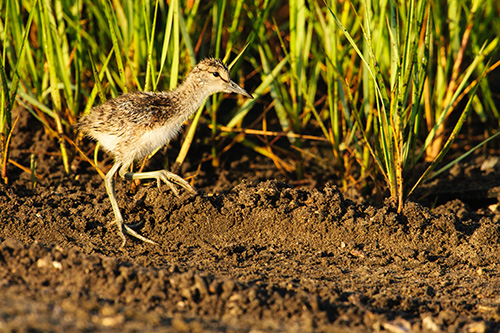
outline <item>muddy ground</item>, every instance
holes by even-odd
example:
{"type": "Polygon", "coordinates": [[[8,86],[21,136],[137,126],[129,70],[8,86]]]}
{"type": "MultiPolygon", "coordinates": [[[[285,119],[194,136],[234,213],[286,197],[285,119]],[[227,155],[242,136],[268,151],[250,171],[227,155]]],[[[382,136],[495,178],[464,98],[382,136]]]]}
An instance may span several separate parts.
{"type": "MultiPolygon", "coordinates": [[[[474,181],[486,183],[488,190],[500,185],[494,155],[477,156],[424,190],[426,201],[408,203],[401,215],[389,203],[372,205],[339,190],[333,178],[330,183],[315,180],[328,178],[308,170],[309,183],[288,181],[266,159],[246,154],[239,161],[228,155],[223,161],[223,168],[215,170],[204,164],[194,180],[201,193],[195,196],[182,192],[178,199],[164,185],[159,190],[154,182],[140,185],[135,194],[129,194],[130,184],[117,179],[118,201],[125,219],[130,224],[144,222],[136,231],[157,242],[158,246],[146,244],[129,237],[125,248],[121,248],[113,213],[101,178],[89,164],[76,157],[71,176],[63,172],[56,142],[34,123],[26,120],[21,122],[13,139],[12,160],[27,166],[34,152],[40,177],[34,189],[29,174],[9,164],[10,184],[0,188],[0,331],[211,331],[234,332],[248,331],[335,332],[351,331],[424,332],[498,332],[500,327],[500,214],[496,208],[497,196],[475,194],[474,199],[459,197],[457,189],[474,181]],[[456,189],[453,195],[436,197],[435,193],[445,193],[447,188],[456,189]]],[[[197,164],[182,169],[182,176],[187,177],[196,174],[197,164]]],[[[200,161],[199,151],[190,151],[190,159],[200,161]]],[[[110,159],[104,156],[103,171],[110,167],[110,159]]],[[[91,151],[94,143],[84,141],[84,147],[91,151]]],[[[161,162],[151,161],[149,169],[161,162]]]]}

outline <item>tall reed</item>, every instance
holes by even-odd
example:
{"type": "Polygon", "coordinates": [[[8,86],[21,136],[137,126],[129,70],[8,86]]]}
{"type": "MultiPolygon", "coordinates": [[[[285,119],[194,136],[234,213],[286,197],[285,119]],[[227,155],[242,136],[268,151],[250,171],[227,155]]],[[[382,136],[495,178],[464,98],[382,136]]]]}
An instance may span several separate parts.
{"type": "Polygon", "coordinates": [[[294,0],[287,2],[276,0],[230,2],[223,0],[207,3],[198,0],[140,1],[35,0],[18,2],[7,0],[0,4],[0,33],[2,37],[0,131],[2,149],[2,176],[5,182],[8,176],[10,132],[13,126],[11,112],[18,105],[38,120],[58,144],[62,166],[68,172],[73,150],[82,150],[74,145],[72,124],[95,104],[131,90],[171,90],[198,60],[207,56],[219,57],[232,64],[231,72],[257,98],[253,100],[236,99],[229,103],[220,96],[214,96],[196,113],[187,132],[173,167],[178,168],[188,155],[197,128],[201,125],[210,127],[210,159],[216,167],[222,155],[237,143],[271,159],[279,170],[288,175],[300,178],[305,176],[304,161],[312,158],[336,172],[343,187],[382,178],[400,211],[405,200],[419,184],[449,167],[442,160],[462,127],[472,116],[486,124],[492,140],[500,120],[495,91],[488,77],[500,63],[498,7],[492,3],[476,0],[448,0],[445,6],[422,0],[411,0],[406,2],[359,0],[346,1],[294,0]],[[316,140],[330,152],[311,150],[311,140],[316,140]],[[418,174],[414,171],[425,162],[429,168],[418,174]]]}

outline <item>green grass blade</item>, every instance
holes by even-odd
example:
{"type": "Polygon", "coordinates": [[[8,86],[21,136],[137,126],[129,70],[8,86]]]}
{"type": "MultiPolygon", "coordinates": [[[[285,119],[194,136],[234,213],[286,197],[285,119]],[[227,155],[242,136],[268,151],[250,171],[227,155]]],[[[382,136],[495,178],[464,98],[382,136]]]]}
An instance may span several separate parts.
{"type": "Polygon", "coordinates": [[[174,5],[177,0],[173,0],[170,4],[168,11],[167,19],[165,27],[165,32],[160,63],[160,67],[156,81],[155,86],[158,86],[167,58],[168,50],[169,50],[170,40],[172,36],[173,23],[174,19],[174,13],[176,10],[174,5]]]}
{"type": "Polygon", "coordinates": [[[122,57],[121,52],[120,44],[118,38],[118,27],[111,12],[112,10],[112,5],[110,0],[101,0],[104,1],[104,8],[109,27],[109,30],[111,34],[112,41],[115,57],[117,63],[120,80],[120,86],[124,93],[128,93],[127,83],[125,75],[125,70],[122,57]]]}
{"type": "MultiPolygon", "coordinates": [[[[49,13],[48,11],[50,4],[48,0],[40,0],[42,31],[45,54],[48,63],[50,84],[50,94],[55,108],[54,117],[56,124],[58,136],[61,137],[64,132],[61,120],[60,114],[62,111],[62,106],[61,97],[59,91],[59,80],[57,74],[57,69],[56,56],[54,50],[54,41],[52,37],[49,13]]],[[[66,173],[70,173],[69,158],[64,142],[61,139],[59,146],[61,152],[64,168],[66,173]]]]}
{"type": "Polygon", "coordinates": [[[187,30],[186,23],[184,18],[183,15],[179,15],[179,25],[181,36],[183,41],[189,58],[190,64],[190,65],[194,67],[197,63],[194,49],[192,40],[187,30]]]}
{"type": "Polygon", "coordinates": [[[438,120],[426,138],[424,146],[419,156],[420,157],[431,143],[434,139],[438,128],[445,120],[447,116],[449,111],[453,106],[455,102],[461,93],[465,88],[470,77],[471,77],[480,61],[484,60],[484,54],[482,54],[484,47],[483,46],[479,53],[468,67],[465,72],[460,81],[461,81],[459,85],[451,97],[450,101],[441,114],[438,120]]]}
{"type": "Polygon", "coordinates": [[[500,132],[497,132],[485,140],[481,142],[472,148],[462,155],[458,157],[444,166],[438,170],[434,172],[427,177],[427,180],[431,180],[439,175],[443,172],[449,169],[473,153],[487,143],[498,137],[500,134],[500,132]]]}
{"type": "MultiPolygon", "coordinates": [[[[145,24],[146,34],[147,34],[146,39],[148,43],[147,48],[147,52],[146,69],[144,89],[146,91],[150,90],[150,83],[152,78],[153,85],[152,89],[156,91],[156,83],[154,79],[154,74],[152,70],[152,56],[154,45],[154,41],[156,26],[159,0],[155,0],[155,7],[154,16],[152,24],[151,31],[150,32],[148,24],[145,24]]],[[[147,22],[146,10],[144,8],[143,13],[144,21],[147,22]]]]}
{"type": "Polygon", "coordinates": [[[7,107],[9,110],[12,109],[19,83],[20,77],[19,73],[24,65],[24,56],[25,52],[24,51],[26,47],[29,34],[32,24],[33,18],[36,12],[36,6],[37,0],[32,1],[32,9],[29,16],[21,42],[19,47],[20,47],[17,58],[16,66],[13,75],[11,84],[10,95],[9,100],[8,98],[9,103],[7,107]]]}
{"type": "MultiPolygon", "coordinates": [[[[417,181],[407,195],[409,196],[422,182],[427,179],[430,173],[434,170],[437,165],[447,153],[451,147],[455,139],[466,121],[472,105],[473,98],[476,94],[479,84],[476,84],[474,88],[470,93],[468,102],[460,116],[453,130],[440,152],[417,181]]],[[[483,72],[480,79],[481,81],[484,77],[486,72],[483,72]]]]}
{"type": "Polygon", "coordinates": [[[197,126],[201,117],[202,114],[205,107],[204,103],[198,110],[193,118],[192,122],[187,133],[180,150],[175,162],[175,164],[181,166],[184,161],[190,148],[196,132],[197,126]]]}
{"type": "MultiPolygon", "coordinates": [[[[111,49],[108,55],[103,64],[100,72],[96,78],[95,72],[96,74],[97,70],[93,62],[92,56],[90,56],[91,64],[94,76],[95,85],[91,92],[83,112],[84,115],[88,113],[93,106],[96,97],[99,93],[101,103],[106,102],[106,97],[101,83],[107,70],[107,68],[113,54],[113,49],[111,49]]],[[[90,50],[89,53],[90,55],[90,50]]]]}
{"type": "MultiPolygon", "coordinates": [[[[103,90],[101,82],[101,78],[98,72],[92,57],[92,55],[89,50],[89,56],[91,64],[93,74],[94,78],[95,86],[97,90],[100,100],[101,104],[102,103],[106,102],[106,96],[103,90]]],[[[88,105],[92,105],[93,104],[89,101],[88,105]]]]}
{"type": "Polygon", "coordinates": [[[213,34],[215,37],[214,45],[215,47],[215,57],[220,59],[221,55],[221,44],[223,28],[224,18],[224,14],[226,6],[226,0],[218,0],[214,2],[213,18],[214,22],[213,29],[215,29],[213,34]]]}
{"type": "Polygon", "coordinates": [[[243,56],[246,50],[250,44],[251,43],[247,43],[228,66],[228,68],[230,71],[232,67],[237,63],[241,56],[243,56]]]}
{"type": "Polygon", "coordinates": [[[179,71],[180,49],[180,32],[179,25],[180,9],[179,0],[172,0],[170,4],[174,8],[173,19],[173,43],[172,60],[172,64],[170,74],[170,82],[169,89],[173,89],[177,86],[178,82],[179,71]]]}

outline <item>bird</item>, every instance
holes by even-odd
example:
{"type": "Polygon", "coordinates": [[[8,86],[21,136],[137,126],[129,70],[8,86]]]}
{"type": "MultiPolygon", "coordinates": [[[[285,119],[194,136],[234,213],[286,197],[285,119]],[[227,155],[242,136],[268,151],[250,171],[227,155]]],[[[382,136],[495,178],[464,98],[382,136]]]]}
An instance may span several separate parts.
{"type": "Polygon", "coordinates": [[[253,96],[231,79],[229,69],[220,59],[212,58],[207,58],[200,61],[190,72],[177,88],[169,91],[155,92],[139,91],[123,94],[94,107],[86,114],[82,116],[76,126],[84,135],[98,142],[105,151],[113,156],[114,164],[105,176],[105,187],[110,200],[119,234],[122,240],[121,247],[125,247],[127,234],[152,245],[157,243],[141,235],[124,222],[117,202],[115,190],[115,173],[125,180],[146,179],[156,179],[159,188],[164,181],[177,197],[178,193],[174,183],[193,194],[198,193],[186,180],[174,173],[166,170],[161,170],[145,172],[130,172],[129,169],[133,162],[148,155],[157,149],[165,145],[178,134],[183,123],[200,108],[206,98],[216,93],[237,93],[253,100],[253,96]]]}

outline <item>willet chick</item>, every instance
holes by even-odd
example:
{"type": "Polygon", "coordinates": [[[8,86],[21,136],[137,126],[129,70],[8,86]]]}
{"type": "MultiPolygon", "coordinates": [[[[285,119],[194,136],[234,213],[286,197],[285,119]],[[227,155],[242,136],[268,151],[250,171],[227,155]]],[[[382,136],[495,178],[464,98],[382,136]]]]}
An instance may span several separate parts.
{"type": "Polygon", "coordinates": [[[218,59],[209,58],[201,61],[188,75],[184,81],[174,90],[166,92],[135,92],[122,95],[93,108],[87,115],[83,116],[77,126],[86,135],[98,141],[105,150],[114,156],[115,163],[106,175],[105,180],[106,190],[111,202],[123,247],[126,242],[125,232],[145,242],[156,244],[155,242],[139,234],[124,222],[116,200],[114,175],[119,170],[119,175],[126,180],[143,179],[156,179],[159,188],[163,180],[178,197],[178,192],[173,184],[177,184],[195,195],[196,191],[187,181],[174,173],[164,170],[145,172],[129,172],[129,167],[134,161],[144,157],[165,144],[171,139],[177,135],[181,126],[201,105],[206,98],[213,94],[221,92],[240,94],[250,98],[254,98],[247,91],[231,80],[228,68],[218,59]]]}

